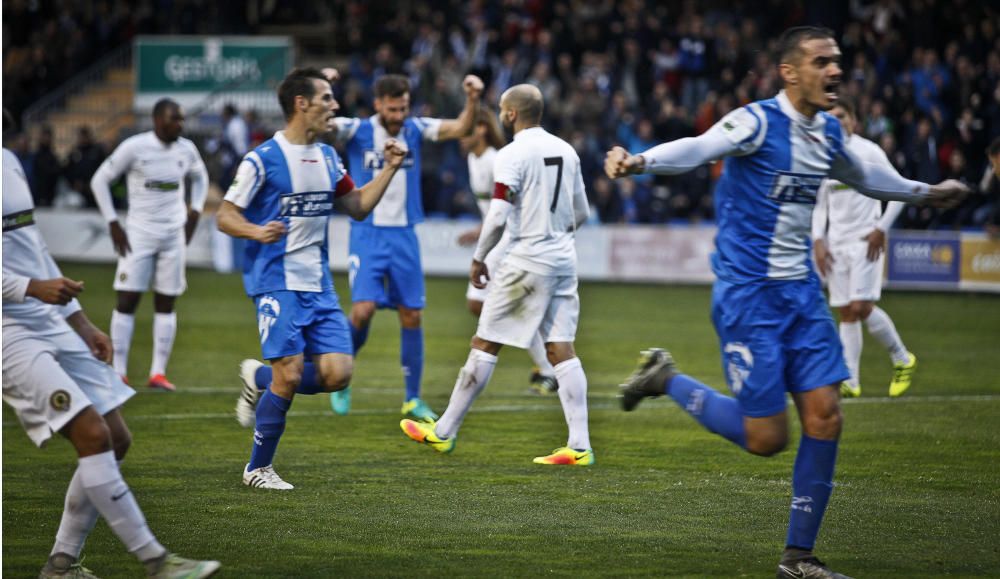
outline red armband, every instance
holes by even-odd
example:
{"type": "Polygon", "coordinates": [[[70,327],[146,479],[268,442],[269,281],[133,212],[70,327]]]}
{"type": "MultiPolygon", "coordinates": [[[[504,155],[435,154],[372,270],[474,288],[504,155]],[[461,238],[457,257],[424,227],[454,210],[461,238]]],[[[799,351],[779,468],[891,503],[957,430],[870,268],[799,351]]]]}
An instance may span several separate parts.
{"type": "Polygon", "coordinates": [[[334,197],[339,198],[349,193],[355,189],[355,184],[349,174],[345,173],[343,177],[338,181],[334,193],[334,197]]]}
{"type": "Polygon", "coordinates": [[[495,182],[494,190],[492,198],[504,200],[510,202],[510,191],[509,187],[505,184],[499,182],[495,182]]]}

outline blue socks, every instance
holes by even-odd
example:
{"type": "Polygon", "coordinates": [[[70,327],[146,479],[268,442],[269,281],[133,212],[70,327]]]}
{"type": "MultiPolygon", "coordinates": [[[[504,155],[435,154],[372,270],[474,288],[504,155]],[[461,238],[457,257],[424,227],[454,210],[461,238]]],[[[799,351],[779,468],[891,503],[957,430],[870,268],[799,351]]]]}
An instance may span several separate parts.
{"type": "Polygon", "coordinates": [[[367,340],[370,327],[370,324],[359,328],[355,327],[350,321],[348,324],[350,328],[353,348],[354,355],[356,356],[367,340]]]}
{"type": "MultiPolygon", "coordinates": [[[[300,384],[296,390],[297,394],[313,395],[325,392],[320,383],[318,372],[313,362],[305,361],[300,384]]],[[[256,370],[255,377],[255,383],[258,390],[263,391],[272,383],[273,373],[271,366],[265,364],[256,370]]]]}
{"type": "Polygon", "coordinates": [[[686,375],[677,375],[665,386],[667,394],[686,412],[708,430],[721,436],[743,448],[746,446],[746,441],[743,417],[736,399],[719,393],[713,389],[698,382],[686,375]]]}
{"type": "Polygon", "coordinates": [[[401,328],[401,341],[400,360],[404,376],[405,386],[405,401],[420,397],[422,374],[424,358],[424,344],[422,327],[416,328],[401,328]]]}
{"type": "Polygon", "coordinates": [[[838,446],[838,440],[831,441],[815,439],[803,434],[800,443],[793,470],[792,484],[793,492],[787,541],[787,546],[812,551],[827,504],[833,489],[833,478],[838,446]]]}
{"type": "Polygon", "coordinates": [[[285,428],[287,412],[292,402],[273,394],[269,389],[264,392],[258,403],[256,411],[256,424],[254,434],[254,444],[248,469],[250,471],[272,464],[278,443],[285,428]]]}

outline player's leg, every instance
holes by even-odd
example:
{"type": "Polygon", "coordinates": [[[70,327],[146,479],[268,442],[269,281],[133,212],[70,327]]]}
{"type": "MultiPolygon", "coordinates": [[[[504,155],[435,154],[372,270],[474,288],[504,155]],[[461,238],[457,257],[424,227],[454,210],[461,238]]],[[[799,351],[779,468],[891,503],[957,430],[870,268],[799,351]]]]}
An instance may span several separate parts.
{"type": "Polygon", "coordinates": [[[171,391],[176,389],[165,376],[168,362],[171,354],[177,331],[177,319],[175,309],[176,298],[186,290],[185,260],[186,252],[185,238],[183,228],[178,228],[177,231],[163,238],[156,257],[156,266],[153,283],[154,298],[153,352],[149,376],[149,386],[171,391]]]}
{"type": "Polygon", "coordinates": [[[860,364],[863,345],[863,336],[861,324],[861,313],[863,309],[862,302],[851,302],[839,309],[840,320],[838,327],[839,336],[844,350],[845,362],[850,373],[850,378],[841,385],[841,392],[843,397],[856,397],[861,395],[860,374],[860,364]]]}
{"type": "Polygon", "coordinates": [[[116,306],[112,313],[110,327],[110,333],[113,349],[113,365],[115,369],[123,378],[127,378],[129,352],[135,324],[135,314],[141,298],[141,293],[128,291],[118,291],[116,306]]]}
{"type": "Polygon", "coordinates": [[[900,396],[909,389],[917,363],[916,358],[905,346],[892,320],[886,312],[874,304],[880,299],[882,282],[884,259],[884,253],[874,262],[866,262],[864,272],[869,281],[870,292],[863,296],[871,305],[862,319],[868,331],[889,353],[894,369],[894,373],[889,390],[890,396],[900,396]]]}
{"type": "Polygon", "coordinates": [[[307,392],[303,387],[304,379],[300,382],[297,393],[337,392],[348,388],[353,374],[353,346],[351,340],[349,323],[344,313],[340,308],[338,297],[332,292],[308,294],[310,322],[303,330],[306,346],[305,354],[313,359],[314,372],[318,377],[319,387],[307,392]]]}
{"type": "Polygon", "coordinates": [[[845,397],[856,397],[861,395],[860,374],[860,362],[863,343],[861,320],[858,316],[858,310],[852,306],[852,301],[858,299],[858,289],[866,284],[863,273],[867,257],[867,243],[857,243],[853,247],[832,249],[834,261],[827,277],[830,306],[838,309],[840,319],[838,329],[850,377],[841,384],[841,395],[845,397]]]}
{"type": "Polygon", "coordinates": [[[352,224],[349,241],[349,281],[352,305],[350,316],[352,339],[355,357],[359,353],[367,340],[370,323],[375,314],[377,306],[386,302],[384,283],[389,268],[391,251],[384,237],[389,234],[377,227],[352,224]]]}
{"type": "Polygon", "coordinates": [[[550,394],[558,390],[559,385],[554,368],[547,351],[545,341],[540,333],[536,333],[528,348],[528,352],[534,364],[534,368],[530,377],[530,392],[541,395],[550,394]]]}
{"type": "Polygon", "coordinates": [[[117,302],[111,318],[110,333],[114,353],[113,362],[115,370],[122,376],[126,378],[129,352],[135,324],[135,316],[142,293],[148,290],[153,275],[157,245],[154,239],[133,228],[128,234],[132,250],[125,257],[119,257],[113,287],[117,294],[117,302]]]}
{"type": "Polygon", "coordinates": [[[421,398],[421,389],[424,360],[424,335],[422,325],[422,310],[426,304],[425,287],[418,239],[412,228],[404,228],[392,232],[391,239],[392,248],[387,278],[389,302],[397,308],[400,322],[400,362],[403,374],[405,391],[402,414],[417,420],[435,420],[439,418],[421,398]]]}

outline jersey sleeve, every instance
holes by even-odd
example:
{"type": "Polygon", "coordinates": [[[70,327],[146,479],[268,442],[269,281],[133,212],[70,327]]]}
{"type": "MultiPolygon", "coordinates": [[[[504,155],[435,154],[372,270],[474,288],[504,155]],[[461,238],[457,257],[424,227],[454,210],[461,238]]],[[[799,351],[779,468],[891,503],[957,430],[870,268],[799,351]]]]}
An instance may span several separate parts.
{"type": "Polygon", "coordinates": [[[645,160],[643,172],[657,174],[674,175],[687,172],[707,163],[732,155],[739,156],[751,154],[759,149],[766,134],[766,118],[762,112],[753,112],[753,108],[760,106],[755,104],[732,111],[701,135],[676,140],[658,145],[640,154],[645,160]]]}
{"type": "Polygon", "coordinates": [[[352,179],[338,155],[331,148],[324,152],[332,170],[331,175],[334,186],[334,197],[339,198],[352,192],[356,187],[352,179]]]}
{"type": "Polygon", "coordinates": [[[208,171],[196,146],[190,140],[185,143],[192,158],[190,167],[187,174],[191,180],[191,184],[190,205],[191,209],[199,213],[203,212],[207,197],[209,182],[208,171]]]}
{"type": "Polygon", "coordinates": [[[440,127],[442,122],[441,119],[426,117],[414,117],[413,120],[423,139],[431,141],[437,141],[440,127]]]}
{"type": "Polygon", "coordinates": [[[757,104],[750,105],[733,110],[721,119],[716,125],[719,131],[729,142],[738,148],[733,154],[738,155],[745,155],[753,153],[761,146],[766,135],[766,116],[757,104]]]}
{"type": "Polygon", "coordinates": [[[521,191],[523,178],[519,160],[510,156],[510,149],[504,149],[497,153],[494,163],[493,172],[495,185],[494,194],[494,198],[497,198],[497,194],[501,187],[506,188],[506,200],[513,202],[513,197],[521,191]]]}
{"type": "Polygon", "coordinates": [[[243,209],[248,207],[264,182],[265,174],[261,160],[254,151],[245,155],[238,168],[234,179],[225,195],[224,199],[243,209]]]}
{"type": "Polygon", "coordinates": [[[123,173],[129,169],[134,161],[138,140],[134,137],[125,140],[105,159],[91,178],[90,184],[94,199],[105,221],[110,222],[117,220],[117,213],[114,207],[110,187],[111,183],[117,180],[123,173]]]}
{"type": "Polygon", "coordinates": [[[334,117],[334,123],[336,127],[335,141],[339,144],[345,144],[355,135],[361,123],[361,118],[341,117],[334,117]]]}

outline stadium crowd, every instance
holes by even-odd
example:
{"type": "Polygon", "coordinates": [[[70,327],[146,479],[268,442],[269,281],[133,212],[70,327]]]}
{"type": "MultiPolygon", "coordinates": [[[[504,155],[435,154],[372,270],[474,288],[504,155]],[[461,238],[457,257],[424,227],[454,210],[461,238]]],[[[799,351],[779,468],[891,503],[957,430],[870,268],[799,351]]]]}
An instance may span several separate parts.
{"type": "MultiPolygon", "coordinates": [[[[599,220],[606,223],[662,223],[712,221],[712,189],[722,169],[719,162],[678,177],[651,177],[612,183],[600,173],[604,152],[617,143],[636,153],[659,142],[701,133],[734,107],[776,94],[779,85],[772,41],[785,26],[820,22],[839,33],[845,82],[840,91],[858,103],[861,134],[879,143],[902,175],[927,182],[958,177],[977,191],[954,211],[908,207],[896,225],[909,228],[976,228],[998,224],[1000,185],[990,172],[985,149],[1000,133],[1000,12],[988,3],[965,0],[853,0],[841,3],[812,3],[801,0],[763,0],[741,3],[719,1],[559,0],[338,1],[331,4],[165,0],[140,2],[138,10],[125,11],[121,2],[64,2],[9,2],[4,5],[4,102],[17,111],[105,51],[139,33],[256,33],[263,23],[320,25],[332,30],[336,54],[299,54],[302,58],[339,64],[345,79],[335,88],[345,116],[370,115],[374,79],[386,72],[400,72],[411,78],[414,114],[453,117],[463,105],[461,78],[468,71],[487,81],[486,103],[495,103],[501,91],[522,81],[537,85],[546,97],[546,126],[572,144],[581,155],[587,188],[599,220]],[[62,39],[60,51],[43,50],[56,37],[62,39]]],[[[454,217],[478,213],[467,187],[467,167],[460,146],[453,143],[425,150],[423,199],[429,215],[454,217]]],[[[41,143],[17,151],[32,169],[36,191],[54,166],[41,143]]]]}

